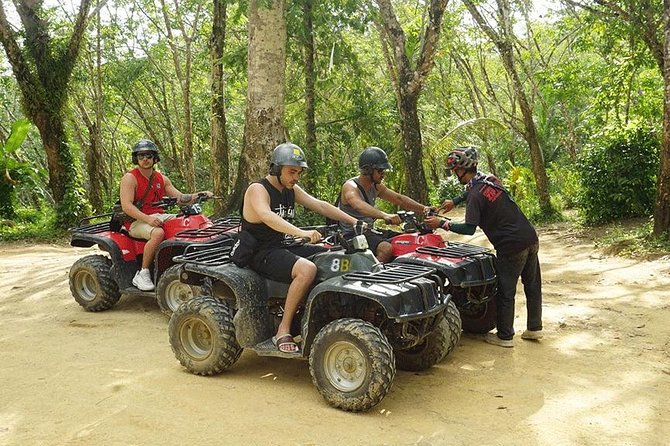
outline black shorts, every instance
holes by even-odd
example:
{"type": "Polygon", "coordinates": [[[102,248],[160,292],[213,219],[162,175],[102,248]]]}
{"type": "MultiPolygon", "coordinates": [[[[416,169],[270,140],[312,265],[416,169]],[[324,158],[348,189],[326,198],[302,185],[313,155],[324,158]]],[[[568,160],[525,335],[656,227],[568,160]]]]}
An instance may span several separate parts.
{"type": "Polygon", "coordinates": [[[317,253],[326,251],[325,247],[310,244],[306,244],[296,247],[286,248],[266,249],[258,252],[252,259],[249,266],[256,272],[265,277],[279,282],[290,283],[292,280],[292,269],[296,262],[301,258],[305,258],[317,253]]]}
{"type": "Polygon", "coordinates": [[[376,254],[379,244],[385,241],[388,242],[392,238],[400,234],[400,233],[388,230],[377,230],[373,231],[366,231],[364,234],[367,240],[369,247],[373,254],[376,254]]]}

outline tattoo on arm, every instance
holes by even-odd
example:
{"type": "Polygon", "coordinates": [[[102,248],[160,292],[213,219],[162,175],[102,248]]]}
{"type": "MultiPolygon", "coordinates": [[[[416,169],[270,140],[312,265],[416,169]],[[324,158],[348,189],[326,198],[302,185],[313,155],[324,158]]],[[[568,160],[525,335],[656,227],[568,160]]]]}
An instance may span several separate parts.
{"type": "Polygon", "coordinates": [[[182,204],[190,203],[192,200],[192,194],[182,194],[179,200],[182,204]]]}

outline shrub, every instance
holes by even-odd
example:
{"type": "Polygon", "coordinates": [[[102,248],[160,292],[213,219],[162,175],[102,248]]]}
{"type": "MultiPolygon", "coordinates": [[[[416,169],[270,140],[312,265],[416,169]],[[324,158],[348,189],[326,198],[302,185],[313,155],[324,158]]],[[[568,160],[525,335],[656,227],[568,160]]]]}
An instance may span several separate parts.
{"type": "Polygon", "coordinates": [[[658,169],[660,141],[657,133],[652,129],[640,126],[609,131],[581,155],[578,164],[581,182],[581,189],[578,202],[586,224],[595,224],[609,222],[621,218],[647,216],[653,211],[655,197],[656,177],[658,169]]]}

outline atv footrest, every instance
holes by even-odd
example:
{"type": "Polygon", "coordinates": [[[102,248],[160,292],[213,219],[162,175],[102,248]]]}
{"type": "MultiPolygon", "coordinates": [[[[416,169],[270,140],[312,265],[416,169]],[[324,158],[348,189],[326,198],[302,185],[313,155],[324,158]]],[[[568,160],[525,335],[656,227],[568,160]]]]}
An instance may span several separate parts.
{"type": "Polygon", "coordinates": [[[399,264],[395,265],[388,265],[382,270],[375,272],[371,272],[363,271],[345,274],[342,278],[349,280],[355,280],[374,283],[397,283],[409,281],[416,278],[425,277],[433,274],[437,271],[433,268],[418,265],[408,264],[399,264]]]}
{"type": "Polygon", "coordinates": [[[486,248],[474,245],[451,242],[445,247],[420,247],[416,249],[416,252],[435,256],[450,257],[455,258],[472,256],[490,253],[490,250],[486,248]]]}

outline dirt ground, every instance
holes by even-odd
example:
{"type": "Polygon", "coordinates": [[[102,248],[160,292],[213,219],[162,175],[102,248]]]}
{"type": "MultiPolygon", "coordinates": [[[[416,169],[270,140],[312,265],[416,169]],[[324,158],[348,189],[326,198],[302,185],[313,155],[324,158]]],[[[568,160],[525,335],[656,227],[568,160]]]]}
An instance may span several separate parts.
{"type": "MultiPolygon", "coordinates": [[[[398,372],[392,390],[380,404],[367,413],[352,414],[328,407],[312,384],[306,361],[262,358],[246,350],[237,364],[221,375],[206,378],[188,374],[176,361],[168,343],[167,322],[152,299],[123,297],[113,309],[100,313],[84,312],[69,294],[68,271],[74,261],[92,250],[52,245],[0,245],[0,445],[176,445],[180,444],[319,445],[667,445],[670,434],[670,256],[652,262],[605,256],[595,249],[593,240],[563,224],[540,228],[544,294],[545,339],[540,342],[523,341],[517,335],[513,350],[486,345],[480,337],[465,334],[457,348],[444,362],[423,373],[398,372]]],[[[525,303],[521,289],[517,299],[516,331],[525,329],[525,303]]],[[[473,242],[486,245],[486,239],[478,232],[473,242]]]]}

